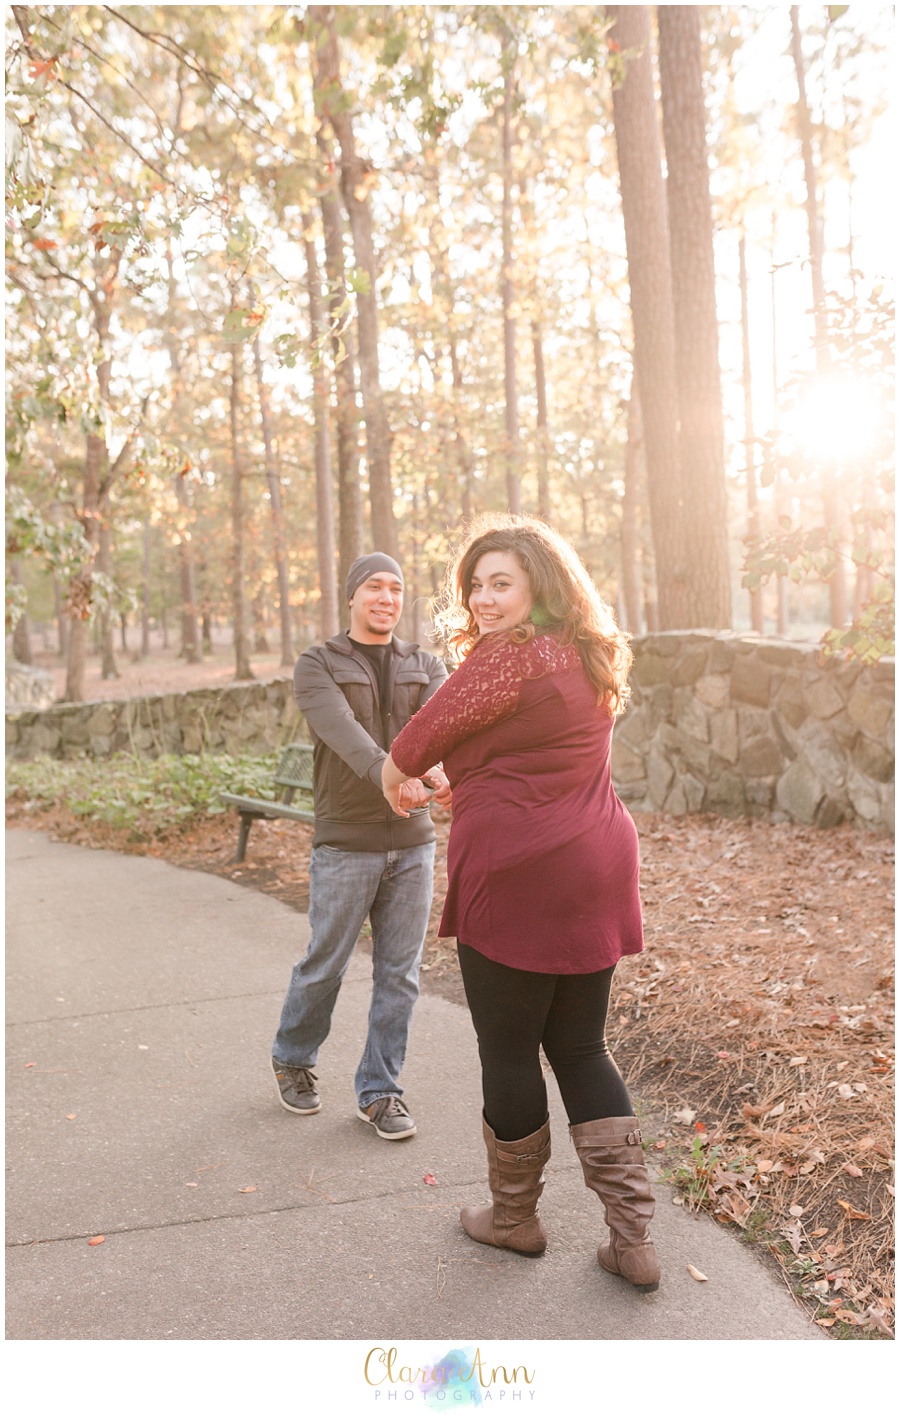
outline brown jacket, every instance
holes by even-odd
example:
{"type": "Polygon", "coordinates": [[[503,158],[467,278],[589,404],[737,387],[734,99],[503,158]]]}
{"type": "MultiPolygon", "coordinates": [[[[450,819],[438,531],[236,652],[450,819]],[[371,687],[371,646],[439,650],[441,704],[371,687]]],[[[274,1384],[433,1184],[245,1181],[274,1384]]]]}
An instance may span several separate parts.
{"type": "Polygon", "coordinates": [[[313,645],[298,658],[294,672],[294,695],[314,738],[314,846],[325,844],[344,850],[381,852],[424,844],[434,839],[434,828],[427,809],[419,809],[403,819],[392,811],[381,791],[381,768],[391,744],[417,710],[449,676],[441,660],[411,643],[392,638],[388,676],[387,719],[383,723],[375,677],[367,659],[356,651],[345,632],[320,645],[313,645]]]}

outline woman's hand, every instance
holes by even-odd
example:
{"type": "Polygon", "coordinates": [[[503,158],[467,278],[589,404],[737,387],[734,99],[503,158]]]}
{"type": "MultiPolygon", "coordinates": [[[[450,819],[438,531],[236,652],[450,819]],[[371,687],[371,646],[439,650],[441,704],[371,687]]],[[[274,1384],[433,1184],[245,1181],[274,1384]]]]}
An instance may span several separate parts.
{"type": "Polygon", "coordinates": [[[439,806],[446,810],[450,808],[452,800],[452,789],[441,765],[436,765],[423,774],[421,780],[434,791],[434,799],[439,806]]]}
{"type": "Polygon", "coordinates": [[[384,795],[395,813],[406,818],[410,814],[408,809],[427,805],[431,795],[420,779],[410,778],[398,768],[389,754],[382,766],[382,787],[384,795]]]}

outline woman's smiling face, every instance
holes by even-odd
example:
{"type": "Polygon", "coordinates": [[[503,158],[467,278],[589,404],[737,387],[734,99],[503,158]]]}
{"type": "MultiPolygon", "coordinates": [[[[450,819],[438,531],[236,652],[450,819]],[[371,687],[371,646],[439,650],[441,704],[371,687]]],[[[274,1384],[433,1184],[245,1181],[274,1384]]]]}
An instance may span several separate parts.
{"type": "Polygon", "coordinates": [[[514,553],[486,552],[478,561],[473,572],[468,601],[470,610],[477,624],[480,635],[511,629],[526,620],[532,608],[532,596],[528,576],[514,553]]]}

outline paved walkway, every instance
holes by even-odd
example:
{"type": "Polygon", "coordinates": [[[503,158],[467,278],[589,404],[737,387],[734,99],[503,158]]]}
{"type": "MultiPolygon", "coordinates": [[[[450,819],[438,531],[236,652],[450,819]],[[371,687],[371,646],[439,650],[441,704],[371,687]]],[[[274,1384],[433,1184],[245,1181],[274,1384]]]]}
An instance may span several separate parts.
{"type": "Polygon", "coordinates": [[[213,876],[176,869],[158,861],[54,844],[39,832],[7,833],[9,1134],[7,1258],[8,1338],[23,1340],[295,1339],[302,1340],[822,1340],[782,1285],[735,1235],[672,1204],[672,1190],[660,1186],[654,1235],[665,1271],[660,1291],[645,1297],[598,1269],[593,1251],[601,1229],[601,1207],[583,1184],[555,1086],[550,1085],[554,1151],[541,1208],[552,1246],[537,1262],[471,1243],[457,1223],[459,1206],[486,1198],[476,1046],[467,1011],[425,994],[417,1008],[404,1086],[420,1132],[401,1144],[386,1144],[356,1118],[352,1079],[366,1018],[371,962],[360,952],[351,967],[319,1066],[323,1111],[313,1118],[291,1116],[278,1107],[267,1056],[291,965],[306,944],[307,919],[277,901],[213,876]],[[708,1275],[705,1285],[691,1279],[688,1261],[708,1275]]]}

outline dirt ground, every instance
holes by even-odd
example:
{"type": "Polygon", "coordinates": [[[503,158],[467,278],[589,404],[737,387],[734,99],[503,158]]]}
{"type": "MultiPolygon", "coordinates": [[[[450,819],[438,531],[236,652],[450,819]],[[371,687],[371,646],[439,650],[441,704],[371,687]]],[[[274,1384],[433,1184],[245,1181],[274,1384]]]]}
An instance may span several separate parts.
{"type": "MultiPolygon", "coordinates": [[[[661,1127],[655,1145],[676,1196],[690,1209],[710,1211],[776,1259],[787,1281],[823,1329],[834,1336],[884,1338],[893,1332],[893,1098],[894,1020],[893,841],[850,827],[820,830],[704,816],[677,818],[639,813],[646,952],[623,961],[617,971],[609,1035],[617,1058],[647,1117],[661,1127]]],[[[195,819],[168,837],[121,831],[60,811],[35,813],[14,797],[6,806],[9,824],[39,826],[58,838],[130,853],[159,856],[173,863],[227,877],[306,911],[311,828],[287,822],[255,823],[245,864],[234,864],[238,819],[230,814],[195,819]]],[[[92,667],[85,693],[105,699],[225,683],[234,675],[229,649],[192,668],[162,651],[142,663],[122,663],[123,678],[109,684],[92,667]]],[[[436,937],[444,889],[449,818],[439,815],[435,900],[422,966],[422,990],[465,1003],[453,945],[436,937]]],[[[283,675],[276,653],[252,660],[260,677],[283,675]]]]}

